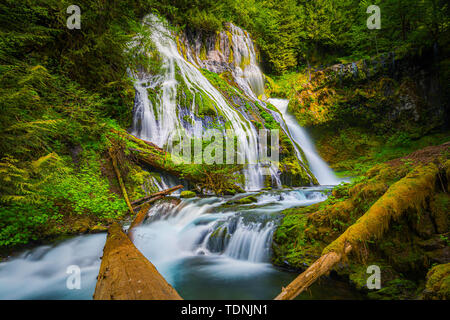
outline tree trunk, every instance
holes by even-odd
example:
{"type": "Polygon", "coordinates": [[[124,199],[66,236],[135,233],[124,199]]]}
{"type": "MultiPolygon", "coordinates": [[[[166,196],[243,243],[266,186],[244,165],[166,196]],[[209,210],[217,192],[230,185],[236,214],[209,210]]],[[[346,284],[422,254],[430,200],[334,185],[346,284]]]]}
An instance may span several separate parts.
{"type": "Polygon", "coordinates": [[[183,185],[179,185],[174,187],[152,194],[136,200],[131,203],[132,206],[136,206],[138,204],[142,202],[153,198],[160,195],[164,196],[169,194],[179,189],[183,188],[183,185]]]}
{"type": "Polygon", "coordinates": [[[112,148],[109,149],[109,154],[112,160],[112,162],[118,181],[123,194],[125,200],[128,207],[130,211],[130,213],[134,214],[134,211],[128,197],[126,189],[122,179],[120,173],[117,162],[117,160],[112,150],[112,148]]]}
{"type": "Polygon", "coordinates": [[[135,217],[130,226],[127,233],[131,241],[134,241],[133,234],[134,228],[135,228],[142,224],[146,217],[149,209],[150,208],[150,204],[164,197],[163,195],[159,195],[154,198],[151,199],[145,203],[141,205],[141,209],[140,210],[135,217]]]}
{"type": "Polygon", "coordinates": [[[93,296],[94,300],[183,300],[173,287],[164,279],[151,262],[147,260],[124,233],[118,224],[114,223],[108,230],[108,235],[104,250],[96,287],[95,292],[93,296]]]}

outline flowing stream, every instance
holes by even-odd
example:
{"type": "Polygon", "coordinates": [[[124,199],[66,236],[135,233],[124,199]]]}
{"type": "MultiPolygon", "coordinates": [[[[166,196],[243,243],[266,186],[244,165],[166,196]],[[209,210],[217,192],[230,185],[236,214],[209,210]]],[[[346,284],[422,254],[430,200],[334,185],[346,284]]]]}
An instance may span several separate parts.
{"type": "Polygon", "coordinates": [[[289,100],[281,99],[269,99],[269,102],[277,108],[282,114],[291,135],[294,140],[301,148],[305,154],[310,169],[321,185],[336,185],[343,181],[342,179],[338,179],[331,168],[327,164],[318,154],[311,139],[305,129],[300,126],[294,116],[289,113],[288,110],[289,100]]]}
{"type": "MultiPolygon", "coordinates": [[[[138,249],[151,261],[170,284],[186,299],[271,299],[279,293],[280,289],[294,279],[297,274],[274,268],[270,262],[272,237],[277,223],[280,217],[278,213],[285,208],[309,205],[327,199],[322,187],[315,187],[252,193],[258,201],[250,204],[231,204],[237,197],[215,197],[199,198],[177,201],[161,201],[152,207],[144,224],[134,231],[134,242],[138,249]]],[[[19,254],[0,264],[0,299],[91,299],[95,288],[96,278],[101,262],[100,258],[106,238],[105,234],[79,236],[62,242],[37,247],[19,254]],[[69,290],[66,285],[69,275],[66,270],[72,264],[81,268],[81,290],[69,290]]],[[[343,283],[327,279],[313,286],[310,292],[301,295],[298,299],[354,299],[360,297],[343,283]]]]}
{"type": "MultiPolygon", "coordinates": [[[[311,205],[326,199],[326,187],[321,186],[300,188],[259,191],[263,186],[263,175],[258,164],[247,166],[244,170],[246,195],[241,194],[233,197],[211,197],[182,200],[173,197],[171,201],[161,201],[153,205],[144,224],[134,231],[134,244],[150,260],[169,283],[186,299],[271,299],[298,274],[275,268],[270,262],[272,251],[272,236],[281,217],[279,213],[287,208],[311,205]],[[247,195],[255,196],[256,202],[244,204],[237,201],[247,195]]],[[[143,72],[134,75],[136,94],[134,116],[133,135],[165,147],[172,134],[191,135],[202,131],[209,118],[199,119],[195,113],[199,99],[209,99],[228,125],[237,132],[244,132],[238,138],[246,159],[252,161],[258,153],[257,131],[251,122],[231,106],[222,95],[202,74],[198,68],[203,63],[187,50],[187,58],[180,54],[173,36],[164,24],[153,16],[148,16],[145,21],[152,27],[151,38],[161,58],[161,73],[154,75],[143,72]],[[181,86],[184,94],[189,93],[192,97],[192,104],[181,108],[178,102],[181,86]]],[[[106,234],[80,235],[62,242],[45,245],[20,253],[0,264],[0,299],[91,299],[94,291],[106,234]],[[66,272],[71,265],[81,269],[81,289],[68,289],[67,282],[70,275],[66,272]]],[[[256,63],[256,57],[252,42],[248,34],[236,26],[230,25],[231,39],[225,34],[218,40],[225,50],[227,40],[232,42],[235,65],[233,75],[237,84],[252,99],[264,96],[262,74],[256,63]]],[[[312,142],[304,130],[287,111],[288,100],[270,99],[270,103],[277,107],[281,115],[268,109],[296,144],[298,160],[303,165],[299,147],[303,150],[312,172],[321,185],[337,185],[340,181],[316,152],[312,142]]],[[[331,299],[360,298],[343,283],[327,279],[313,285],[310,292],[300,295],[298,299],[331,299]]],[[[175,183],[163,175],[160,181],[152,180],[159,189],[166,189],[175,183]]],[[[273,181],[279,181],[278,173],[271,170],[273,181]]]]}

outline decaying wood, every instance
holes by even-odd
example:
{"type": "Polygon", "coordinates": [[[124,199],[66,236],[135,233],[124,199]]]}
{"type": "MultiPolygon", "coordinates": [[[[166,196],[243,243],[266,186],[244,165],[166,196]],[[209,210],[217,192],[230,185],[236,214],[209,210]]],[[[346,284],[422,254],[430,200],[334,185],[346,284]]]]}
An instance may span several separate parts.
{"type": "MultiPolygon", "coordinates": [[[[320,277],[330,272],[331,269],[340,261],[344,254],[334,252],[330,252],[320,257],[318,260],[317,260],[306,270],[290,283],[287,287],[282,289],[282,292],[274,300],[292,300],[305,290],[312,284],[320,277]]],[[[351,251],[351,245],[347,246],[345,254],[351,251]]]]}
{"type": "Polygon", "coordinates": [[[391,221],[400,219],[401,216],[412,210],[422,210],[426,205],[426,199],[430,197],[435,191],[436,181],[439,170],[435,164],[431,163],[425,166],[421,166],[412,171],[405,177],[398,181],[389,188],[383,196],[379,198],[365,214],[361,217],[342,234],[324,249],[322,256],[285,288],[283,288],[281,293],[274,299],[279,300],[289,300],[293,299],[305,290],[321,276],[328,273],[343,257],[366,241],[372,239],[380,239],[389,228],[391,221]]]}
{"type": "Polygon", "coordinates": [[[112,162],[117,178],[125,200],[127,205],[129,209],[132,214],[134,213],[133,208],[129,200],[125,186],[121,176],[120,173],[117,162],[117,160],[113,152],[112,147],[109,150],[109,154],[112,160],[112,162]]]}
{"type": "Polygon", "coordinates": [[[182,299],[176,291],[161,275],[150,261],[148,261],[125,234],[116,222],[109,228],[107,240],[104,248],[102,261],[95,291],[93,298],[96,300],[180,300],[182,299]]]}
{"type": "Polygon", "coordinates": [[[170,194],[175,191],[180,189],[183,188],[183,185],[179,185],[174,187],[151,194],[142,198],[136,200],[132,202],[131,203],[132,206],[136,206],[138,204],[142,202],[144,202],[153,198],[161,195],[164,196],[170,194]]]}
{"type": "Polygon", "coordinates": [[[138,205],[134,207],[133,208],[135,212],[141,210],[142,207],[147,204],[150,204],[156,201],[157,200],[161,199],[165,196],[163,195],[159,195],[161,196],[157,196],[153,198],[151,198],[138,205]]]}
{"type": "Polygon", "coordinates": [[[188,174],[183,174],[179,167],[175,166],[168,166],[163,159],[166,159],[171,156],[165,151],[153,150],[159,152],[156,154],[154,154],[148,150],[143,150],[132,148],[127,148],[136,156],[137,160],[158,170],[166,172],[177,177],[186,179],[193,182],[200,182],[196,176],[188,174]]]}

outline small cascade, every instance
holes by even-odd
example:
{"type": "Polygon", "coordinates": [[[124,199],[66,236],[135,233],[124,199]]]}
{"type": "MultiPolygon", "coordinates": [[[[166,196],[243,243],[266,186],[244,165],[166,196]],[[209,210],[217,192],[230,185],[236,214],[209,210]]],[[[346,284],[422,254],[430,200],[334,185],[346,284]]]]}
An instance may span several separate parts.
{"type": "MultiPolygon", "coordinates": [[[[273,268],[270,263],[272,237],[280,217],[278,213],[287,208],[309,205],[326,199],[325,187],[316,187],[288,190],[273,190],[260,193],[250,193],[258,200],[254,203],[233,205],[233,202],[243,196],[195,198],[183,200],[172,197],[153,203],[143,224],[134,230],[134,243],[172,286],[186,299],[269,299],[276,295],[282,285],[290,282],[296,276],[273,268]]],[[[41,246],[0,263],[0,299],[91,299],[94,291],[106,237],[106,233],[101,234],[84,235],[53,245],[41,246]],[[69,266],[81,269],[81,290],[68,290],[67,283],[69,266]]]]}
{"type": "Polygon", "coordinates": [[[305,129],[300,126],[294,116],[288,113],[288,108],[289,100],[279,99],[269,99],[269,102],[277,108],[283,116],[291,136],[294,140],[302,149],[308,162],[310,169],[321,185],[338,185],[341,181],[335,175],[331,168],[327,164],[318,154],[312,141],[308,135],[305,129]]]}
{"type": "Polygon", "coordinates": [[[232,216],[226,221],[218,221],[212,224],[207,232],[201,235],[202,240],[196,252],[202,254],[208,253],[213,254],[222,254],[230,258],[258,263],[259,262],[269,262],[272,235],[276,224],[272,221],[263,221],[268,218],[263,216],[262,221],[246,221],[242,216],[232,216]]]}
{"type": "Polygon", "coordinates": [[[268,262],[270,252],[272,237],[274,231],[275,225],[272,221],[265,224],[253,222],[248,224],[244,224],[241,219],[239,222],[235,231],[231,237],[227,247],[224,253],[232,258],[254,262],[268,262]]]}
{"type": "Polygon", "coordinates": [[[250,205],[240,205],[236,207],[229,207],[224,199],[213,197],[201,199],[196,198],[182,201],[179,205],[172,201],[166,202],[160,202],[152,206],[148,213],[148,217],[141,228],[135,229],[135,243],[145,254],[152,257],[152,262],[156,263],[185,256],[219,256],[237,260],[255,263],[265,263],[269,261],[271,248],[272,236],[277,224],[278,217],[271,214],[287,208],[313,204],[324,200],[328,197],[319,189],[313,190],[294,190],[265,192],[257,196],[257,202],[250,205]]]}

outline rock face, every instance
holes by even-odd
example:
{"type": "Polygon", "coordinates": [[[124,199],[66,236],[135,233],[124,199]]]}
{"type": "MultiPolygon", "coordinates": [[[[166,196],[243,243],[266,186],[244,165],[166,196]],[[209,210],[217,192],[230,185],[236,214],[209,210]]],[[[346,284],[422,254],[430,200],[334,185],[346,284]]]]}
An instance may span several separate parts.
{"type": "Polygon", "coordinates": [[[236,26],[231,23],[227,23],[224,30],[215,34],[204,34],[200,32],[192,31],[188,31],[178,38],[179,51],[183,53],[185,59],[197,66],[219,74],[226,72],[231,74],[234,81],[239,88],[248,96],[252,98],[260,98],[265,99],[264,90],[264,77],[258,65],[258,60],[259,54],[248,32],[236,26]]]}
{"type": "MultiPolygon", "coordinates": [[[[248,33],[229,23],[223,31],[214,35],[187,32],[178,36],[174,35],[159,18],[150,15],[144,20],[150,31],[149,41],[154,44],[141,50],[149,58],[157,56],[160,62],[160,69],[131,74],[135,79],[136,96],[131,134],[172,152],[180,140],[189,145],[187,140],[199,137],[205,134],[206,129],[219,130],[224,136],[229,129],[236,133],[239,161],[244,165],[242,169],[237,168],[244,177],[240,187],[247,190],[258,190],[268,186],[281,186],[281,177],[284,172],[294,173],[297,177],[294,182],[296,186],[316,183],[316,179],[309,170],[306,161],[289,150],[294,148],[293,142],[286,135],[285,125],[278,111],[257,98],[264,99],[264,85],[263,76],[257,64],[257,54],[252,41],[248,33]],[[279,148],[281,166],[275,161],[266,161],[259,156],[263,150],[260,141],[259,129],[270,129],[280,132],[279,146],[274,138],[273,148],[279,148]]],[[[194,161],[187,150],[187,162],[194,161]]]]}

